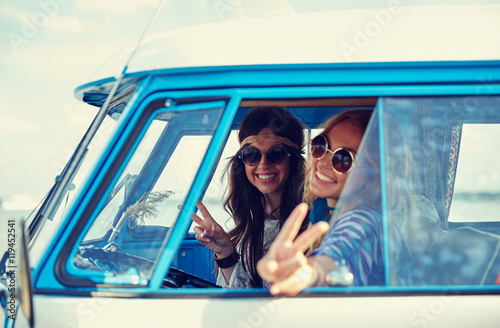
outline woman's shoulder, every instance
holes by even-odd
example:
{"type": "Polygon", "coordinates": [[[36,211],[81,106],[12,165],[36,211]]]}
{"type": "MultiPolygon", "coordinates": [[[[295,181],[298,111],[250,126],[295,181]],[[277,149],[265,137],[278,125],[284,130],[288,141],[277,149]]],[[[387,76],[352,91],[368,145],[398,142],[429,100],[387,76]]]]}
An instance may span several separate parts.
{"type": "Polygon", "coordinates": [[[341,214],[335,222],[336,226],[355,222],[367,224],[371,224],[372,225],[381,223],[382,219],[382,212],[380,207],[372,206],[361,206],[341,214]]]}
{"type": "Polygon", "coordinates": [[[375,218],[381,217],[382,213],[382,209],[380,207],[374,206],[361,206],[341,214],[341,217],[348,216],[352,216],[373,217],[377,217],[375,218]]]}

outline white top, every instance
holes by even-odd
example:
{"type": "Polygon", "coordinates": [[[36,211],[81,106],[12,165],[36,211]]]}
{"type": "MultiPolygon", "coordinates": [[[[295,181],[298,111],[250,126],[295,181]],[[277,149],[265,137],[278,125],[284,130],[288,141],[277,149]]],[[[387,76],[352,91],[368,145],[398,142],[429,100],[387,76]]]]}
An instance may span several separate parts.
{"type": "MultiPolygon", "coordinates": [[[[226,282],[224,276],[220,267],[218,270],[217,285],[222,286],[224,288],[242,289],[243,288],[252,288],[251,281],[249,274],[245,271],[244,267],[240,260],[235,265],[228,284],[226,282]]],[[[279,231],[279,220],[266,219],[264,225],[264,237],[263,254],[266,254],[271,244],[276,237],[279,231]]],[[[269,288],[269,283],[263,280],[263,288],[269,288]]],[[[239,251],[241,252],[241,248],[239,251]]]]}
{"type": "MultiPolygon", "coordinates": [[[[376,8],[305,13],[287,13],[271,17],[243,19],[192,26],[145,37],[128,68],[127,73],[168,68],[243,65],[308,63],[391,62],[476,60],[500,60],[500,43],[497,38],[500,27],[500,5],[418,6],[403,6],[396,0],[393,7],[376,8]]],[[[109,58],[93,76],[93,80],[116,76],[120,73],[135,45],[130,45],[109,58]]]]}

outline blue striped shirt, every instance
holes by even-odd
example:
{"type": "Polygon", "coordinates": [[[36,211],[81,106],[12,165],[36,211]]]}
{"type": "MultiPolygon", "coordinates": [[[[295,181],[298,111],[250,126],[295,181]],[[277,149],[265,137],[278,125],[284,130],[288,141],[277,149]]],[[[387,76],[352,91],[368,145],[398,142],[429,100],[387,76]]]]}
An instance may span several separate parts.
{"type": "Polygon", "coordinates": [[[354,277],[353,285],[358,286],[370,286],[385,285],[383,253],[383,237],[382,220],[380,209],[371,207],[366,207],[353,210],[342,215],[339,218],[334,224],[322,243],[310,256],[325,255],[330,257],[339,263],[344,259],[354,277]]]}

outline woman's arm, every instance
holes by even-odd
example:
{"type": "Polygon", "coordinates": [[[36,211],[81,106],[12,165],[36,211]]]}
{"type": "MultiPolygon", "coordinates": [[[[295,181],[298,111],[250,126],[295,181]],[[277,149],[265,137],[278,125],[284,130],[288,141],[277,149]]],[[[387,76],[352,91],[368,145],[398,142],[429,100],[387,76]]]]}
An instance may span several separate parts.
{"type": "Polygon", "coordinates": [[[337,263],[345,261],[353,275],[354,285],[372,285],[383,284],[385,280],[384,271],[384,263],[382,253],[381,240],[383,239],[382,218],[378,212],[372,209],[366,208],[359,208],[344,214],[336,221],[321,245],[315,249],[312,254],[315,258],[322,257],[330,258],[337,263]]]}
{"type": "Polygon", "coordinates": [[[233,266],[231,272],[227,278],[221,268],[218,269],[217,284],[218,285],[224,288],[239,289],[243,289],[252,288],[252,285],[250,276],[244,268],[241,262],[239,262],[233,266]]]}

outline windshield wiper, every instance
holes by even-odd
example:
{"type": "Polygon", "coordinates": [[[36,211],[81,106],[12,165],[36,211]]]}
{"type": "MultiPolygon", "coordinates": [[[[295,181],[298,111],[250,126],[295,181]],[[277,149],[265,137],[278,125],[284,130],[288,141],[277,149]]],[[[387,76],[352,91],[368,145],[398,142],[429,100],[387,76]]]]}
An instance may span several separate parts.
{"type": "Polygon", "coordinates": [[[65,196],[68,196],[68,192],[74,189],[73,181],[88,151],[90,143],[107,115],[119,112],[118,109],[124,110],[123,108],[134,93],[140,80],[137,78],[130,78],[124,80],[120,79],[115,82],[108,95],[105,100],[101,97],[104,103],[88,129],[68,162],[67,162],[60,175],[55,178],[55,182],[45,198],[43,203],[28,227],[28,239],[29,248],[40,228],[44,219],[52,220],[54,216],[65,196]]]}
{"type": "MultiPolygon", "coordinates": [[[[47,218],[48,220],[52,220],[55,213],[48,215],[48,208],[50,204],[53,204],[53,207],[57,210],[65,195],[75,188],[74,184],[72,182],[82,163],[88,151],[88,148],[86,148],[83,153],[81,160],[77,164],[66,184],[64,187],[60,184],[63,180],[62,177],[68,174],[69,165],[74,159],[76,152],[74,153],[64,168],[61,174],[56,177],[55,182],[47,194],[40,208],[31,222],[28,227],[28,242],[30,248],[31,246],[31,242],[39,231],[42,225],[40,224],[43,222],[43,218],[47,218]],[[51,202],[54,198],[55,191],[60,189],[62,197],[57,199],[57,203],[51,202]]],[[[77,149],[78,150],[81,146],[81,142],[77,148],[77,149]]]]}

